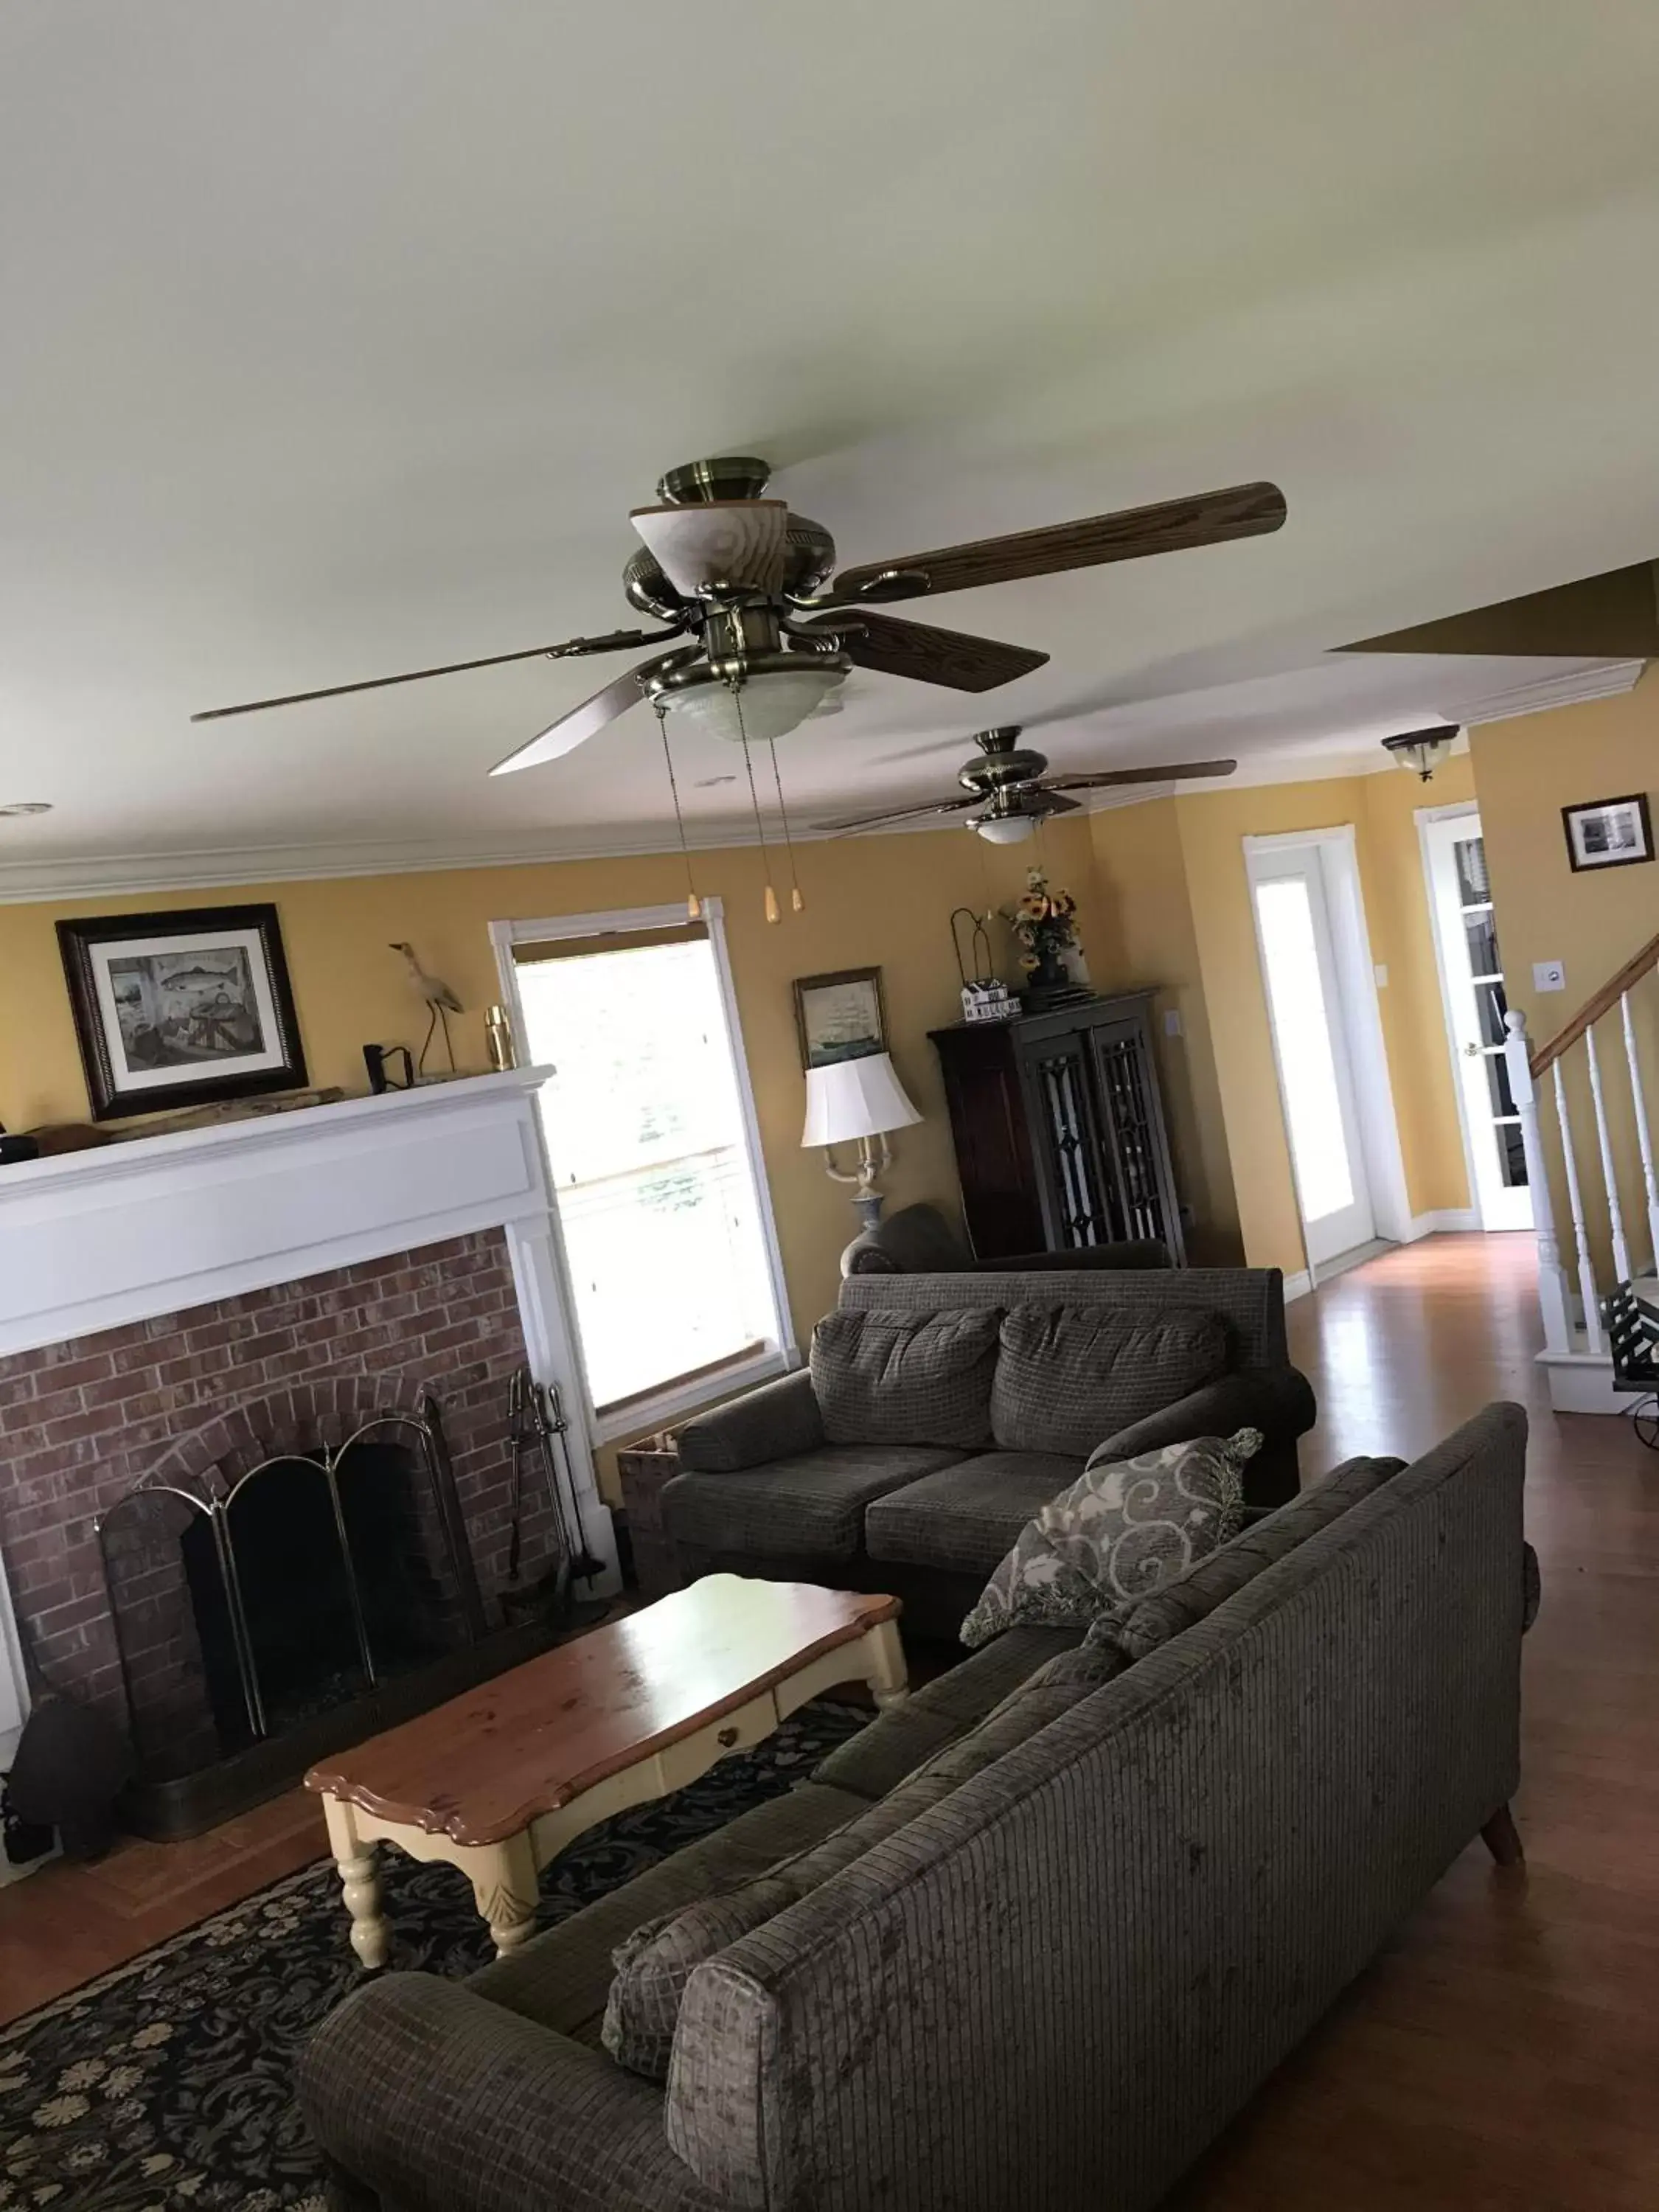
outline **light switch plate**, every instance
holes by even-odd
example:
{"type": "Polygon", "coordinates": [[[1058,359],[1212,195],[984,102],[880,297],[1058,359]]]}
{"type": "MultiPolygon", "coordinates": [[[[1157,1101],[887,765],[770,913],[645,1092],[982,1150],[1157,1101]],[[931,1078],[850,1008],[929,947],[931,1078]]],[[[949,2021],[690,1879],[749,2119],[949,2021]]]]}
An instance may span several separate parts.
{"type": "Polygon", "coordinates": [[[1566,979],[1564,963],[1557,959],[1534,963],[1532,970],[1534,990],[1540,994],[1559,991],[1565,988],[1566,979]]]}
{"type": "Polygon", "coordinates": [[[1164,1017],[1164,1028],[1165,1035],[1171,1037],[1180,1036],[1182,1033],[1182,1018],[1178,1010],[1172,1008],[1165,1011],[1164,1017]]]}
{"type": "Polygon", "coordinates": [[[1387,988],[1389,981],[1389,971],[1386,963],[1378,963],[1374,965],[1374,982],[1377,988],[1387,988]]]}

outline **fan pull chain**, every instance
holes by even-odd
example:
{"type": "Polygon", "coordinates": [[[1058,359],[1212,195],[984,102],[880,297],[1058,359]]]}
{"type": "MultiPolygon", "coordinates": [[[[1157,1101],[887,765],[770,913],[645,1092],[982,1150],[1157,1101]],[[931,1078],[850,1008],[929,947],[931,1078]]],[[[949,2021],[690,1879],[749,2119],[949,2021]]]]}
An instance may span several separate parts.
{"type": "Polygon", "coordinates": [[[791,908],[796,914],[804,911],[805,901],[799,883],[798,872],[787,809],[782,790],[775,741],[775,738],[769,739],[772,769],[791,878],[791,908]]]}
{"type": "Polygon", "coordinates": [[[781,921],[781,909],[771,879],[770,865],[757,790],[750,745],[741,701],[741,682],[733,681],[731,685],[735,705],[753,815],[765,874],[764,913],[769,925],[781,921]]]}
{"type": "Polygon", "coordinates": [[[695,886],[685,826],[681,808],[668,737],[666,710],[660,700],[653,702],[659,722],[680,846],[684,866],[687,888],[687,913],[690,920],[696,921],[702,917],[702,905],[695,886]]]}

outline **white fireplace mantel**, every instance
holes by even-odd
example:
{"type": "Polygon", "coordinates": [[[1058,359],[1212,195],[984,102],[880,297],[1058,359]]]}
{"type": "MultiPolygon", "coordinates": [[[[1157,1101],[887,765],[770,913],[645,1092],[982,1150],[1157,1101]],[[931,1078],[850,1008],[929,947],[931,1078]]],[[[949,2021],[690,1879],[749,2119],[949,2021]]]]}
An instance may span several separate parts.
{"type": "Polygon", "coordinates": [[[602,1553],[615,1588],[615,1539],[594,1482],[589,1422],[535,1099],[550,1069],[534,1067],[456,1080],[189,1132],[159,1135],[0,1169],[0,1355],[20,1352],[494,1227],[507,1234],[531,1369],[540,1382],[558,1383],[571,1426],[568,1440],[589,1544],[602,1553]]]}

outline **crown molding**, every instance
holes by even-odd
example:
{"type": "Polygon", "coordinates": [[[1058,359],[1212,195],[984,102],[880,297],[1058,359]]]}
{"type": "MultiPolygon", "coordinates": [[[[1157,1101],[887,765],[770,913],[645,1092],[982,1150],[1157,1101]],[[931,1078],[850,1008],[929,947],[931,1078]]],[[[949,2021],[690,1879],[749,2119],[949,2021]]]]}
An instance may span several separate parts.
{"type": "MultiPolygon", "coordinates": [[[[289,844],[152,854],[0,860],[0,905],[236,888],[268,884],[481,868],[509,868],[677,854],[681,842],[672,824],[646,824],[631,832],[596,830],[586,836],[459,840],[365,840],[331,844],[289,844]]],[[[1241,761],[1237,776],[1216,783],[1163,782],[1091,793],[1080,802],[1085,813],[1246,785],[1310,782],[1391,771],[1391,759],[1366,750],[1288,760],[1271,755],[1241,761]]],[[[1632,659],[1541,677],[1474,701],[1460,701],[1449,717],[1466,728],[1625,694],[1633,689],[1648,663],[1632,659]]],[[[751,827],[718,825],[702,830],[688,826],[686,846],[697,854],[754,847],[760,842],[751,827]]],[[[915,835],[961,826],[959,822],[925,818],[860,833],[866,836],[915,835]]],[[[796,844],[822,842],[826,832],[794,827],[796,844]]]]}
{"type": "MultiPolygon", "coordinates": [[[[645,825],[636,834],[598,832],[591,839],[484,842],[419,840],[282,845],[0,862],[0,904],[125,896],[163,890],[199,890],[368,876],[542,866],[678,854],[681,842],[672,825],[645,825]]],[[[687,837],[690,850],[704,853],[758,844],[754,830],[732,828],[687,837]]],[[[796,830],[794,842],[811,842],[817,833],[796,830]]]]}
{"type": "Polygon", "coordinates": [[[1631,692],[1649,664],[1643,659],[1601,663],[1582,670],[1540,677],[1475,700],[1461,701],[1455,717],[1465,727],[1516,718],[1631,692]]]}

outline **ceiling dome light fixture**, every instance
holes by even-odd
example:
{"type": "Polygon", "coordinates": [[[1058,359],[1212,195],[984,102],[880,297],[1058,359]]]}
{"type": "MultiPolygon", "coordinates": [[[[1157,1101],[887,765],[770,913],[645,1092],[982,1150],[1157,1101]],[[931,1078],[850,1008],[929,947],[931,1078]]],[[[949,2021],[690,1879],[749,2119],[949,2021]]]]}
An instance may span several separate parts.
{"type": "Polygon", "coordinates": [[[33,817],[44,815],[52,811],[52,802],[40,801],[16,801],[0,804],[0,817],[33,817]]]}
{"type": "Polygon", "coordinates": [[[1436,726],[1386,738],[1381,742],[1397,763],[1414,770],[1423,782],[1428,782],[1461,732],[1459,726],[1436,726]]]}

